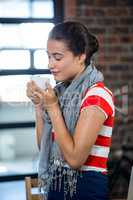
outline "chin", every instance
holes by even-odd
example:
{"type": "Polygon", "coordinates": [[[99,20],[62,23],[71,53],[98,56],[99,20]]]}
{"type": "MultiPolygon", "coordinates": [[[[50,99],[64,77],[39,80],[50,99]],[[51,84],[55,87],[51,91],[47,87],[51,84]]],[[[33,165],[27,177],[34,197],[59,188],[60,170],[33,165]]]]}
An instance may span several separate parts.
{"type": "Polygon", "coordinates": [[[58,77],[54,76],[54,80],[58,82],[61,82],[69,80],[67,79],[62,77],[58,77]]]}

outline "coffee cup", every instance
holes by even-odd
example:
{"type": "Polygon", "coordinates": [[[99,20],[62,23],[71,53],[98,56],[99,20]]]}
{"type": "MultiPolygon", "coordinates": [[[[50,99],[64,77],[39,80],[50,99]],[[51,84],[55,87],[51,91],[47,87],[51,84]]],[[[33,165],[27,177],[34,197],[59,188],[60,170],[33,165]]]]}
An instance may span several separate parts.
{"type": "Polygon", "coordinates": [[[42,77],[37,75],[33,75],[31,78],[31,80],[33,80],[39,88],[44,89],[44,90],[47,89],[46,84],[46,83],[50,83],[50,79],[48,78],[42,77]]]}

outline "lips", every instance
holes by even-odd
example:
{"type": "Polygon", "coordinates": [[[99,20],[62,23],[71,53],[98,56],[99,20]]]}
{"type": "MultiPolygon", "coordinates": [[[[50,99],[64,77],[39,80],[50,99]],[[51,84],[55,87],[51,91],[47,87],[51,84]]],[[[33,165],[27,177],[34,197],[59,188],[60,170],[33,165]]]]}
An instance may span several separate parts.
{"type": "Polygon", "coordinates": [[[51,71],[52,74],[55,75],[59,74],[59,70],[58,72],[56,71],[51,71]]]}

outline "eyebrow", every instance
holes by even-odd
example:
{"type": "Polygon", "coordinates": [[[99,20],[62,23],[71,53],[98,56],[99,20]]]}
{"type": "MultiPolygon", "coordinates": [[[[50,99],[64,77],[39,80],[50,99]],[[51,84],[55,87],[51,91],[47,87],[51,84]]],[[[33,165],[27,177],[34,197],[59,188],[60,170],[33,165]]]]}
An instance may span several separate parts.
{"type": "MultiPolygon", "coordinates": [[[[64,53],[58,52],[53,52],[55,53],[50,53],[54,56],[59,55],[60,56],[64,56],[64,53]]],[[[47,51],[46,51],[48,55],[51,54],[47,51]]]]}
{"type": "Polygon", "coordinates": [[[48,54],[57,55],[55,54],[64,55],[64,53],[62,52],[55,52],[51,53],[46,50],[47,55],[48,54]]]}

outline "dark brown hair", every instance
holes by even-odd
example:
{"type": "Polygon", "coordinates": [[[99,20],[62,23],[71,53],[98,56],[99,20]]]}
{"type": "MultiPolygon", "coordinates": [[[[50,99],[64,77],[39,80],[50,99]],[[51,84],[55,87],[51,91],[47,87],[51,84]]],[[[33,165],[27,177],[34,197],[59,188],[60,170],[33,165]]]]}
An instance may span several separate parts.
{"type": "Polygon", "coordinates": [[[70,51],[76,56],[84,53],[86,54],[86,58],[85,63],[86,65],[90,64],[90,60],[93,54],[98,50],[99,46],[97,38],[92,34],[89,31],[87,27],[83,24],[79,22],[75,21],[68,21],[66,22],[60,23],[54,26],[52,30],[50,31],[48,39],[52,39],[59,40],[65,42],[65,43],[70,51]]]}

